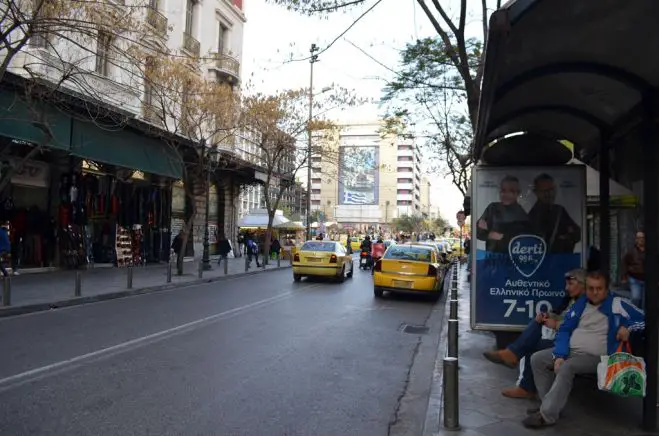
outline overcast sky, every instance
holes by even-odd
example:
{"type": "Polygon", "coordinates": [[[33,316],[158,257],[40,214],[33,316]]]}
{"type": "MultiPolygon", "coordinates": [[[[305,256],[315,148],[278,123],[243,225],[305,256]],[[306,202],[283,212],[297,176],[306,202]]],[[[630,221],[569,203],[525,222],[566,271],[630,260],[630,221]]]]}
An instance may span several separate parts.
{"type": "MultiPolygon", "coordinates": [[[[356,90],[360,97],[379,100],[386,80],[394,77],[401,49],[410,42],[436,33],[415,0],[383,0],[342,37],[319,56],[319,61],[314,66],[314,89],[318,90],[333,84],[356,90]]],[[[245,0],[246,22],[242,59],[243,65],[243,80],[250,83],[252,89],[266,93],[271,93],[281,89],[309,87],[309,60],[290,61],[291,55],[296,59],[303,59],[309,55],[309,47],[313,42],[323,49],[339,36],[365,9],[374,4],[375,0],[367,1],[366,5],[345,13],[334,14],[327,19],[306,17],[266,3],[262,0],[245,0]]],[[[455,214],[462,206],[462,196],[449,180],[431,174],[432,191],[431,204],[435,207],[439,207],[443,216],[455,224],[455,214]]],[[[341,122],[352,121],[369,121],[378,119],[382,112],[377,105],[367,105],[344,112],[331,114],[341,122]]],[[[475,19],[470,22],[470,32],[478,32],[481,24],[475,19]]]]}

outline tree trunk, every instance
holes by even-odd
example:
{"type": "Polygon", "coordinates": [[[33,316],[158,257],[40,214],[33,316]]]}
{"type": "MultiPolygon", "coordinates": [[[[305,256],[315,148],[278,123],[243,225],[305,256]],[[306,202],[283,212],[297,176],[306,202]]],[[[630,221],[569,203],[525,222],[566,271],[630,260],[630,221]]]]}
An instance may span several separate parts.
{"type": "Polygon", "coordinates": [[[272,235],[272,229],[274,217],[276,211],[271,211],[273,212],[268,212],[268,224],[267,229],[265,234],[264,249],[264,264],[267,265],[269,260],[271,243],[272,235]]]}

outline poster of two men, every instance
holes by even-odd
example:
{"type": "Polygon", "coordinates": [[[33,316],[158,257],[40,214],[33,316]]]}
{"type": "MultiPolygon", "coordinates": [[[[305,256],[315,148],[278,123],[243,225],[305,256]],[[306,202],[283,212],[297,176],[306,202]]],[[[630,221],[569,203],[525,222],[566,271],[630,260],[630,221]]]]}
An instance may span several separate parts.
{"type": "Polygon", "coordinates": [[[550,309],[561,300],[563,293],[563,274],[570,269],[580,267],[583,261],[585,208],[585,171],[583,167],[570,165],[558,167],[475,168],[473,178],[473,208],[472,241],[475,241],[472,260],[475,267],[472,282],[472,322],[473,326],[501,326],[509,330],[524,325],[540,310],[550,309]]]}

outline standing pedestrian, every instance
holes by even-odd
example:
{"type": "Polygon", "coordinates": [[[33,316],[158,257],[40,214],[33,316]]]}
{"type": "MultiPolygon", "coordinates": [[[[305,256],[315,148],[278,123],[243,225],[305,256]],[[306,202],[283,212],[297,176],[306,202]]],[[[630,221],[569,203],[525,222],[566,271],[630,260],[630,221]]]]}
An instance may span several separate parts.
{"type": "Polygon", "coordinates": [[[5,261],[11,250],[11,247],[9,235],[9,222],[4,222],[0,228],[0,271],[5,278],[9,275],[5,267],[5,261]]]}
{"type": "Polygon", "coordinates": [[[218,255],[219,253],[218,265],[221,265],[222,261],[226,259],[228,255],[231,251],[231,246],[229,242],[226,238],[224,234],[221,234],[221,235],[218,241],[218,255]]]}
{"type": "Polygon", "coordinates": [[[645,237],[644,232],[640,231],[636,235],[635,244],[624,256],[622,260],[622,279],[623,283],[629,283],[631,294],[631,301],[637,307],[643,309],[645,300],[645,275],[644,271],[645,255],[645,237]]]}

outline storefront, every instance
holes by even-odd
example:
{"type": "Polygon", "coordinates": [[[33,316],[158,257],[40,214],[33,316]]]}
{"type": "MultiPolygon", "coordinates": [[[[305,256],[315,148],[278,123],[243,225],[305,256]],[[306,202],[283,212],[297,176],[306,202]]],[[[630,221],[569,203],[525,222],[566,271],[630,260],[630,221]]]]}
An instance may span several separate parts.
{"type": "MultiPolygon", "coordinates": [[[[74,173],[68,177],[64,177],[62,183],[71,185],[68,189],[69,195],[60,207],[65,210],[79,210],[84,213],[85,218],[81,223],[89,260],[96,265],[104,264],[118,266],[140,265],[153,262],[167,261],[171,236],[169,228],[171,201],[166,179],[134,170],[120,169],[114,174],[108,172],[102,165],[89,161],[83,161],[80,175],[74,173]]],[[[61,220],[62,227],[67,228],[66,220],[61,220]]]]}
{"type": "Polygon", "coordinates": [[[18,168],[12,176],[10,182],[2,192],[0,213],[2,222],[10,221],[11,261],[11,266],[18,269],[27,268],[45,268],[53,266],[55,259],[55,248],[56,226],[54,220],[49,213],[50,206],[49,191],[51,180],[51,172],[49,163],[42,161],[30,161],[22,162],[22,159],[11,157],[3,164],[9,167],[18,168]]]}

